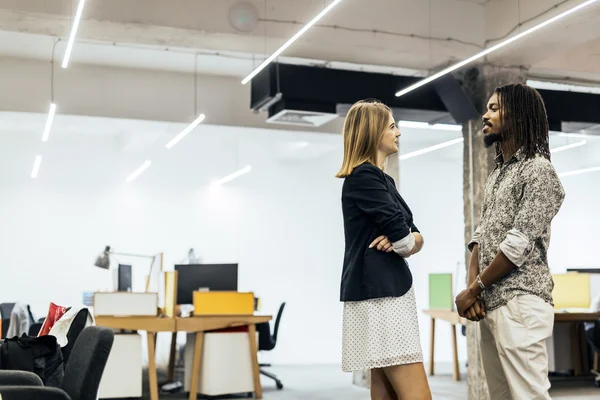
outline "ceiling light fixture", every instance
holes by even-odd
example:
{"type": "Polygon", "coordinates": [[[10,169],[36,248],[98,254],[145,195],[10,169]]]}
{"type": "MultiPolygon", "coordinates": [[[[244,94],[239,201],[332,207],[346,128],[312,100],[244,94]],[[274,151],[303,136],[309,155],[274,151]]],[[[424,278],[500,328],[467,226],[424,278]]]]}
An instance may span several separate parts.
{"type": "Polygon", "coordinates": [[[440,123],[432,125],[426,122],[400,120],[397,123],[398,127],[405,128],[425,129],[436,130],[458,131],[462,131],[462,126],[453,124],[440,124],[440,123]]]}
{"type": "Polygon", "coordinates": [[[188,134],[193,130],[205,119],[205,115],[204,114],[200,114],[197,119],[193,121],[190,125],[183,130],[176,136],[170,141],[166,144],[166,149],[170,149],[174,146],[188,134]]]}
{"type": "Polygon", "coordinates": [[[557,175],[560,177],[566,177],[570,176],[583,174],[587,173],[600,171],[600,166],[596,166],[598,167],[594,167],[576,170],[560,173],[557,175]]]}
{"type": "Polygon", "coordinates": [[[129,183],[133,181],[134,180],[146,170],[150,167],[151,163],[150,159],[145,161],[145,162],[132,173],[126,178],[126,182],[129,183]]]}
{"type": "Polygon", "coordinates": [[[430,129],[434,130],[438,130],[457,131],[462,131],[462,127],[461,125],[447,124],[433,124],[430,129]]]}
{"type": "Polygon", "coordinates": [[[419,150],[404,154],[399,156],[399,160],[404,160],[424,154],[441,149],[463,142],[464,138],[463,137],[448,141],[432,146],[419,150]]]}
{"type": "Polygon", "coordinates": [[[41,155],[37,155],[35,158],[34,164],[33,167],[31,174],[31,178],[33,179],[37,178],[41,164],[42,159],[41,155]]]}
{"type": "Polygon", "coordinates": [[[410,86],[397,92],[395,96],[399,97],[406,94],[431,82],[468,64],[493,52],[534,32],[573,13],[578,11],[598,1],[599,0],[588,0],[564,12],[553,17],[530,28],[489,48],[482,51],[467,59],[457,63],[433,75],[421,80],[410,86]]]}
{"type": "Polygon", "coordinates": [[[56,110],[56,105],[55,103],[51,103],[45,126],[43,133],[42,140],[43,142],[47,142],[49,138],[51,128],[55,114],[56,110]]]}
{"type": "Polygon", "coordinates": [[[598,136],[596,136],[580,133],[561,133],[558,135],[562,137],[577,138],[586,138],[584,139],[590,138],[594,138],[594,137],[598,138],[598,136]]]}
{"type": "Polygon", "coordinates": [[[557,153],[566,150],[582,146],[586,144],[588,142],[585,140],[581,140],[581,141],[569,144],[551,149],[550,150],[551,153],[557,153]]]}
{"type": "Polygon", "coordinates": [[[219,186],[223,184],[239,177],[251,171],[251,167],[252,166],[248,165],[243,168],[231,174],[212,183],[211,186],[214,187],[219,186]]]}
{"type": "Polygon", "coordinates": [[[309,22],[299,31],[286,42],[277,50],[270,56],[266,59],[245,78],[241,81],[244,85],[254,78],[257,74],[261,71],[284,51],[292,44],[302,35],[307,31],[338,4],[343,0],[334,0],[324,9],[315,17],[309,22]]]}
{"type": "Polygon", "coordinates": [[[82,15],[83,9],[85,4],[85,0],[80,0],[77,9],[75,17],[73,23],[67,46],[63,60],[62,65],[62,69],[67,68],[69,62],[75,39],[79,25],[82,15]]]}
{"type": "Polygon", "coordinates": [[[527,80],[527,85],[537,89],[542,89],[564,91],[596,94],[600,94],[600,89],[599,87],[568,84],[548,81],[527,80]]]}

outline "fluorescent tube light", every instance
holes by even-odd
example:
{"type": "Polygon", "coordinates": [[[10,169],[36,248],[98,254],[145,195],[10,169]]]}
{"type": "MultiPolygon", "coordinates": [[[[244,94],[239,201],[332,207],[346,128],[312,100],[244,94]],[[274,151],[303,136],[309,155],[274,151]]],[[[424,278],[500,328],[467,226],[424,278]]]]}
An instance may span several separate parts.
{"type": "Polygon", "coordinates": [[[126,182],[129,183],[133,181],[134,180],[146,170],[150,167],[151,163],[150,159],[145,161],[145,162],[132,173],[127,177],[126,182]]]}
{"type": "Polygon", "coordinates": [[[425,129],[429,129],[430,125],[426,122],[410,121],[406,121],[402,120],[397,122],[398,126],[398,127],[409,128],[425,129]]]}
{"type": "Polygon", "coordinates": [[[560,173],[557,175],[560,177],[566,177],[570,176],[583,174],[587,173],[600,171],[600,166],[596,166],[598,167],[594,167],[576,170],[560,173]]]}
{"type": "Polygon", "coordinates": [[[464,66],[497,50],[530,34],[577,11],[578,11],[598,1],[599,0],[588,0],[564,12],[553,17],[530,28],[489,48],[482,51],[467,59],[457,63],[437,73],[419,81],[408,87],[397,92],[395,96],[399,97],[406,94],[435,80],[464,66]]]}
{"type": "Polygon", "coordinates": [[[78,6],[72,27],[62,64],[62,69],[67,68],[72,50],[82,14],[85,3],[85,0],[80,0],[78,6]]]}
{"type": "Polygon", "coordinates": [[[558,135],[562,137],[577,138],[593,138],[595,137],[600,138],[600,136],[596,136],[580,133],[561,133],[558,135]]]}
{"type": "Polygon", "coordinates": [[[557,153],[566,150],[582,146],[586,144],[587,143],[586,140],[581,140],[581,141],[569,144],[551,149],[550,152],[553,153],[557,153]]]}
{"type": "Polygon", "coordinates": [[[399,157],[400,160],[404,160],[434,151],[460,143],[461,143],[465,140],[461,137],[456,139],[445,142],[432,146],[419,150],[401,155],[399,157]]]}
{"type": "Polygon", "coordinates": [[[55,114],[56,109],[56,105],[55,103],[51,103],[44,130],[43,133],[42,140],[43,142],[47,142],[49,138],[51,128],[55,114]]]}
{"type": "Polygon", "coordinates": [[[242,80],[242,84],[246,84],[252,79],[261,71],[284,51],[315,24],[338,4],[343,0],[334,0],[323,10],[315,17],[309,22],[299,31],[286,42],[277,50],[270,56],[266,59],[245,78],[242,80]]]}
{"type": "Polygon", "coordinates": [[[437,130],[458,131],[462,131],[462,125],[446,124],[435,124],[431,125],[426,122],[413,121],[399,120],[397,123],[398,127],[405,128],[428,129],[437,130]]]}
{"type": "Polygon", "coordinates": [[[176,136],[170,141],[167,144],[165,148],[170,149],[174,146],[188,134],[194,129],[205,119],[205,115],[204,114],[200,114],[196,120],[195,120],[187,127],[176,136]]]}
{"type": "Polygon", "coordinates": [[[251,167],[252,166],[248,165],[243,168],[219,180],[212,183],[211,186],[215,187],[223,184],[239,177],[251,171],[251,167]]]}
{"type": "Polygon", "coordinates": [[[462,126],[460,125],[446,124],[435,124],[431,126],[431,129],[443,130],[454,131],[462,131],[462,126]]]}
{"type": "Polygon", "coordinates": [[[585,93],[600,94],[600,87],[567,84],[555,82],[545,81],[531,80],[527,80],[527,85],[537,89],[543,89],[574,92],[585,93]]]}
{"type": "Polygon", "coordinates": [[[35,158],[34,164],[33,167],[31,174],[31,178],[35,179],[38,175],[42,159],[41,155],[37,155],[35,158]]]}

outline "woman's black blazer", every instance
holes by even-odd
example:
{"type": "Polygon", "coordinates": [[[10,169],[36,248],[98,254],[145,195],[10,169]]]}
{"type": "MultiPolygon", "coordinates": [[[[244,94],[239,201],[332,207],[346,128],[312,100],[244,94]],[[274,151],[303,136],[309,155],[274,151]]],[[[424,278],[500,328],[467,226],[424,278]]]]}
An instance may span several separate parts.
{"type": "Polygon", "coordinates": [[[342,206],[345,236],[345,250],[342,275],[340,300],[345,302],[387,297],[398,297],[403,295],[412,287],[412,275],[404,258],[394,252],[389,253],[369,248],[370,243],[381,235],[386,235],[392,243],[404,238],[412,232],[419,232],[414,224],[411,211],[396,189],[394,180],[377,167],[368,162],[355,168],[345,180],[342,191],[342,206]]]}

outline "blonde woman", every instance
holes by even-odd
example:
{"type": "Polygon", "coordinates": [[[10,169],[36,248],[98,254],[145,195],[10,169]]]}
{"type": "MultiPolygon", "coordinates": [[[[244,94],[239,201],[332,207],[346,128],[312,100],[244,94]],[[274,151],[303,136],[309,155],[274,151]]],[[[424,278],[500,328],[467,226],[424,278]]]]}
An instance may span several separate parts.
{"type": "Polygon", "coordinates": [[[337,177],[345,179],[342,191],[342,206],[345,235],[345,249],[340,298],[344,303],[343,326],[343,370],[347,372],[362,370],[371,370],[371,400],[430,400],[431,394],[424,370],[412,276],[405,259],[422,250],[423,238],[414,224],[411,211],[396,189],[393,179],[384,172],[384,164],[387,157],[398,152],[398,142],[400,135],[390,108],[378,101],[358,101],[352,106],[347,115],[344,126],[344,160],[337,177]]]}

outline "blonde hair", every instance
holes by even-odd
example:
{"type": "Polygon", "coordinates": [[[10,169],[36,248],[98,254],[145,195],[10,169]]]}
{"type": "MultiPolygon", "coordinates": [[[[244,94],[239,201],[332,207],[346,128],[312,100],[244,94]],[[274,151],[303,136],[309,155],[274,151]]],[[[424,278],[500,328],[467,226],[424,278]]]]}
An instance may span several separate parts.
{"type": "Polygon", "coordinates": [[[366,162],[376,165],[378,147],[388,124],[389,116],[392,111],[388,106],[376,100],[361,100],[353,105],[350,109],[346,117],[343,130],[344,154],[342,166],[335,177],[342,178],[349,176],[356,167],[366,162]]]}

